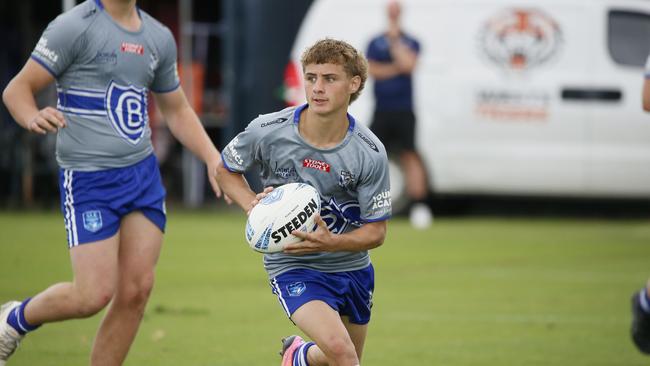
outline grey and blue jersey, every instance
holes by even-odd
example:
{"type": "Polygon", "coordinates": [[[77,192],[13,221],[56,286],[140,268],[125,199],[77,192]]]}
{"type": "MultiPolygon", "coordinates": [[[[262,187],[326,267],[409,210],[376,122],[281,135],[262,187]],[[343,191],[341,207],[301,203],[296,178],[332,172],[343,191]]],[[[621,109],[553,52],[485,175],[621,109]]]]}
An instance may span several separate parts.
{"type": "MultiPolygon", "coordinates": [[[[351,231],[366,223],[387,220],[391,214],[390,184],[386,151],[381,143],[368,128],[357,123],[352,116],[348,115],[349,127],[346,136],[342,142],[333,148],[319,149],[306,142],[298,132],[299,115],[308,105],[286,109],[279,112],[260,116],[254,120],[223,149],[222,156],[225,165],[231,172],[242,173],[257,164],[261,169],[261,179],[264,186],[278,186],[293,182],[309,183],[319,191],[321,198],[321,216],[332,232],[338,234],[351,231]]],[[[304,268],[327,272],[353,271],[367,267],[370,263],[368,251],[356,252],[326,252],[296,256],[280,253],[264,254],[264,265],[270,278],[292,269],[304,268]]]]}
{"type": "Polygon", "coordinates": [[[65,169],[92,171],[132,165],[152,154],[151,131],[148,124],[147,95],[149,90],[160,93],[173,91],[180,85],[176,65],[176,45],[170,30],[143,11],[137,9],[142,23],[138,31],[131,32],[120,26],[104,10],[100,0],[88,0],[59,16],[49,24],[30,57],[47,69],[56,79],[58,95],[57,108],[63,113],[68,126],[58,132],[56,152],[59,165],[65,169]]]}

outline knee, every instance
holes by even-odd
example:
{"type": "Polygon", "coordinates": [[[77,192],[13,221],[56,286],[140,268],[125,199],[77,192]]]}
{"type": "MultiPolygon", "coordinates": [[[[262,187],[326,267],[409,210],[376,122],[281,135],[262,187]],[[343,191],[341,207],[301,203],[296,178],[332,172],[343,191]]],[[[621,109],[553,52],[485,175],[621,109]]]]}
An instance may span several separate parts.
{"type": "Polygon", "coordinates": [[[126,282],[122,287],[118,289],[119,292],[117,297],[122,305],[134,308],[143,308],[147,301],[152,291],[154,284],[154,276],[153,272],[148,274],[126,282]]]}
{"type": "Polygon", "coordinates": [[[343,339],[339,337],[332,337],[327,339],[323,348],[327,349],[328,356],[334,360],[337,362],[335,363],[345,365],[358,363],[358,359],[355,348],[352,342],[348,340],[343,339]]]}
{"type": "Polygon", "coordinates": [[[94,315],[106,307],[109,303],[113,297],[113,290],[104,290],[95,292],[81,296],[77,303],[77,316],[80,318],[84,318],[89,317],[94,315]]]}

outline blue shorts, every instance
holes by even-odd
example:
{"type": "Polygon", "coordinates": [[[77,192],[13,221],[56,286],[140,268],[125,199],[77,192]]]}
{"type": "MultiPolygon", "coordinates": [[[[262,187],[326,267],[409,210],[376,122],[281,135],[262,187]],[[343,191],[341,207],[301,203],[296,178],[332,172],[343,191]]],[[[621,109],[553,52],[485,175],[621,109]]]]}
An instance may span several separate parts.
{"type": "Polygon", "coordinates": [[[127,167],[88,172],[60,169],[59,176],[59,182],[61,201],[61,209],[63,213],[69,248],[82,244],[94,242],[109,238],[118,232],[122,217],[134,211],[140,211],[163,232],[166,224],[165,199],[166,193],[162,183],[156,157],[152,155],[135,164],[127,167]]]}
{"type": "Polygon", "coordinates": [[[356,271],[329,273],[306,269],[296,269],[285,272],[271,279],[270,283],[273,293],[277,295],[279,301],[289,318],[301,306],[309,301],[320,300],[326,303],[342,316],[348,316],[351,323],[358,324],[367,324],[370,320],[373,293],[374,289],[374,269],[371,263],[368,267],[356,271]]]}

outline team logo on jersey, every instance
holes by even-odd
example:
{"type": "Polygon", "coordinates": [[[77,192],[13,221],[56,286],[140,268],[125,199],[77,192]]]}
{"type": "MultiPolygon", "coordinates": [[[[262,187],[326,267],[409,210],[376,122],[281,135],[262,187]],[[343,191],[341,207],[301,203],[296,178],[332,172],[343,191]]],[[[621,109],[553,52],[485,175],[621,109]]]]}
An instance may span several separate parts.
{"type": "Polygon", "coordinates": [[[297,297],[303,294],[306,289],[306,286],[304,282],[297,282],[289,284],[286,288],[289,295],[289,296],[293,297],[297,297]]]}
{"type": "Polygon", "coordinates": [[[101,229],[103,225],[101,213],[99,210],[90,210],[92,211],[87,211],[82,214],[84,228],[89,231],[94,233],[101,229]]]}
{"type": "Polygon", "coordinates": [[[327,163],[323,161],[312,159],[307,158],[303,160],[303,167],[314,169],[329,173],[331,168],[330,164],[327,163]]]}
{"type": "Polygon", "coordinates": [[[335,234],[343,233],[352,226],[359,227],[364,223],[360,216],[360,207],[358,202],[354,201],[350,201],[339,204],[333,196],[328,202],[322,201],[321,204],[321,216],[330,231],[335,234]]]}
{"type": "Polygon", "coordinates": [[[531,9],[508,9],[489,19],[482,29],[480,37],[482,49],[489,59],[496,64],[507,69],[518,71],[524,71],[543,64],[552,58],[557,52],[562,43],[562,32],[557,23],[550,17],[539,10],[531,9]]]}
{"type": "Polygon", "coordinates": [[[106,108],[110,119],[115,129],[121,136],[134,145],[138,143],[143,136],[145,131],[148,118],[147,111],[147,102],[146,89],[142,89],[132,86],[122,86],[115,83],[111,82],[107,90],[106,101],[106,108]]]}
{"type": "Polygon", "coordinates": [[[124,53],[130,53],[138,55],[143,55],[144,53],[144,46],[140,44],[131,43],[127,42],[122,42],[121,44],[120,51],[124,53]]]}
{"type": "Polygon", "coordinates": [[[342,188],[349,191],[354,189],[355,184],[354,175],[350,172],[345,170],[341,170],[339,178],[338,185],[342,188]]]}

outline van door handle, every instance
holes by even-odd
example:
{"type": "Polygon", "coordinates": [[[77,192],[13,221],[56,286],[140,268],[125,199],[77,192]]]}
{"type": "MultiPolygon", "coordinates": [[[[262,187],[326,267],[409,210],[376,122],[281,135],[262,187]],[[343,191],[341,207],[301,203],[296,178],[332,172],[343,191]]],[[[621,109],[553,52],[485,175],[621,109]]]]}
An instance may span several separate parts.
{"type": "Polygon", "coordinates": [[[602,89],[598,88],[594,89],[588,88],[564,88],[562,91],[562,99],[570,101],[593,101],[616,102],[620,101],[622,98],[622,93],[620,89],[602,89]]]}

